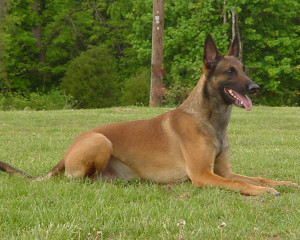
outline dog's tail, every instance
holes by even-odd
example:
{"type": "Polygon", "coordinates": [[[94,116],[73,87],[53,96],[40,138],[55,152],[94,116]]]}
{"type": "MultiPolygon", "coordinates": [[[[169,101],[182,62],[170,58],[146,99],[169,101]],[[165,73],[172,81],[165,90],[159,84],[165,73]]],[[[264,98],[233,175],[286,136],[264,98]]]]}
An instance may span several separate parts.
{"type": "Polygon", "coordinates": [[[33,179],[31,178],[33,177],[28,174],[4,162],[0,161],[0,170],[9,174],[10,175],[14,175],[16,174],[24,176],[30,179],[33,179]]]}
{"type": "Polygon", "coordinates": [[[24,176],[29,179],[33,179],[34,180],[39,181],[51,178],[53,176],[57,176],[63,173],[65,168],[64,163],[64,159],[63,159],[45,175],[44,176],[36,177],[35,178],[28,174],[8,164],[4,162],[0,161],[0,170],[9,174],[10,175],[20,175],[24,176]]]}

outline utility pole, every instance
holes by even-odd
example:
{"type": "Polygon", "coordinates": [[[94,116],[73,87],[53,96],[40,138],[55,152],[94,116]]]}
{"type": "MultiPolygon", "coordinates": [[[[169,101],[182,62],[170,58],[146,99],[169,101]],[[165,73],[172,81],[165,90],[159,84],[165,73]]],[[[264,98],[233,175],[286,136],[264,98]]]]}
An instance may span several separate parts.
{"type": "Polygon", "coordinates": [[[162,102],[163,86],[162,82],[163,80],[163,41],[164,19],[164,0],[153,0],[153,15],[152,38],[152,47],[151,70],[151,79],[150,98],[149,107],[160,107],[162,102]]]}

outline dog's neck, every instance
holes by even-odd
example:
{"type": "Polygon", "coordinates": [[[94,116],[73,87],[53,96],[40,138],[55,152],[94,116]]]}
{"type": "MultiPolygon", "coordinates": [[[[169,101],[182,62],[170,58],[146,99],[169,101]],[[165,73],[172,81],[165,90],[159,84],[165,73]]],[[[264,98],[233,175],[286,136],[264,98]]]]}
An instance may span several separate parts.
{"type": "Polygon", "coordinates": [[[181,111],[193,116],[202,122],[208,122],[212,124],[212,126],[216,132],[222,135],[225,133],[229,122],[231,113],[232,105],[229,105],[220,100],[220,95],[211,87],[207,81],[206,77],[204,73],[193,90],[189,96],[178,108],[181,111]]]}

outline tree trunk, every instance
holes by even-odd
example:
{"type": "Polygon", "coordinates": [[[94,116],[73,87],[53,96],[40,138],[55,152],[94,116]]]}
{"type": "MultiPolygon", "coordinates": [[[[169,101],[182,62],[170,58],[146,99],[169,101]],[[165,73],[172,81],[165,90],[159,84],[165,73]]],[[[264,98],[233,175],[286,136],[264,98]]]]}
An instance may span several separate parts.
{"type": "Polygon", "coordinates": [[[226,9],[226,0],[224,0],[223,3],[223,9],[222,13],[223,17],[223,25],[226,25],[227,21],[227,17],[225,7],[226,9]]]}
{"type": "MultiPolygon", "coordinates": [[[[45,62],[45,56],[41,54],[42,52],[41,50],[43,46],[42,43],[42,33],[40,21],[39,21],[33,25],[31,29],[33,36],[36,40],[36,46],[40,49],[39,60],[41,62],[45,62]]],[[[30,5],[33,9],[34,15],[35,13],[38,17],[40,14],[39,9],[38,0],[34,0],[30,5]]]]}
{"type": "Polygon", "coordinates": [[[149,107],[160,107],[162,102],[163,87],[163,41],[164,19],[164,0],[153,0],[153,15],[152,38],[152,48],[151,71],[151,83],[150,96],[150,100],[149,107]]]}
{"type": "Polygon", "coordinates": [[[235,29],[236,25],[235,20],[235,6],[231,9],[232,17],[232,42],[234,40],[235,36],[235,29]]]}
{"type": "Polygon", "coordinates": [[[4,0],[0,0],[0,86],[0,90],[8,90],[10,93],[10,84],[8,80],[7,75],[5,68],[5,65],[3,61],[3,53],[5,46],[3,39],[2,40],[1,36],[3,36],[4,29],[5,19],[7,12],[9,2],[8,4],[8,2],[4,0]]]}
{"type": "Polygon", "coordinates": [[[239,41],[240,55],[240,59],[242,62],[242,57],[243,53],[242,48],[242,44],[241,40],[239,27],[238,20],[238,13],[236,16],[236,33],[238,37],[239,41]]]}
{"type": "MultiPolygon", "coordinates": [[[[41,67],[43,67],[44,66],[46,61],[45,52],[43,51],[42,32],[41,24],[40,20],[37,21],[37,22],[32,25],[31,30],[32,33],[34,38],[36,39],[36,46],[37,46],[39,50],[38,59],[39,62],[41,67]]],[[[37,0],[32,0],[34,1],[30,3],[30,5],[33,9],[33,13],[37,15],[39,19],[41,9],[41,8],[39,5],[39,1],[37,0]]],[[[39,77],[42,81],[42,85],[43,89],[44,90],[46,86],[47,73],[42,71],[41,70],[40,66],[37,70],[36,68],[37,73],[39,77]]]]}

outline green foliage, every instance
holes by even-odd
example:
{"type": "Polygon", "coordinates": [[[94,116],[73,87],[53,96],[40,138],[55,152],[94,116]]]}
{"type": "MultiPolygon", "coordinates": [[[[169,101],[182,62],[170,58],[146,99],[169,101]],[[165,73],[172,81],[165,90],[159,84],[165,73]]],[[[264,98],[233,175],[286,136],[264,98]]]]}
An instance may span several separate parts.
{"type": "MultiPolygon", "coordinates": [[[[67,1],[9,0],[7,5],[2,6],[3,17],[0,13],[0,90],[6,92],[20,92],[27,95],[29,91],[46,93],[50,90],[59,86],[65,75],[70,62],[92,46],[106,45],[115,59],[115,68],[118,73],[116,79],[120,87],[128,85],[129,79],[133,80],[141,68],[150,68],[151,61],[152,0],[137,1],[133,0],[107,0],[67,1]],[[38,2],[38,12],[32,6],[38,2]]],[[[299,105],[299,98],[297,94],[300,88],[300,70],[295,68],[299,64],[300,56],[300,46],[298,18],[299,1],[295,0],[270,1],[262,0],[227,0],[224,7],[224,0],[191,1],[169,0],[165,2],[164,61],[164,82],[167,94],[166,98],[175,100],[170,104],[178,104],[177,97],[169,97],[172,95],[185,95],[185,88],[192,88],[202,73],[202,65],[203,43],[207,32],[212,35],[222,53],[226,54],[231,38],[231,11],[234,6],[238,21],[243,47],[243,60],[249,71],[250,77],[261,86],[261,93],[257,99],[258,103],[270,105],[299,105]],[[179,92],[182,85],[184,89],[182,94],[179,92]],[[170,90],[175,90],[170,95],[170,90]]],[[[115,93],[116,99],[104,106],[118,103],[119,94],[115,93]]],[[[122,100],[135,103],[136,99],[129,100],[129,95],[122,100]]],[[[92,105],[84,103],[80,107],[94,106],[95,100],[92,105]]],[[[82,92],[82,96],[87,94],[82,92]]]]}
{"type": "Polygon", "coordinates": [[[11,89],[21,91],[23,92],[29,90],[31,80],[36,82],[37,78],[33,73],[37,65],[35,60],[36,52],[38,51],[35,46],[35,41],[30,31],[30,26],[33,20],[31,16],[32,12],[27,1],[18,1],[12,0],[8,5],[9,7],[8,12],[3,19],[0,20],[5,22],[1,29],[0,37],[0,41],[4,49],[0,53],[1,65],[2,71],[1,75],[5,77],[0,77],[0,90],[11,89]],[[6,81],[2,80],[6,78],[6,81]]]}
{"type": "Polygon", "coordinates": [[[177,83],[171,85],[171,87],[167,89],[165,89],[163,103],[168,106],[177,106],[181,104],[188,96],[192,90],[192,89],[187,86],[181,85],[181,84],[177,82],[177,83]]]}
{"type": "Polygon", "coordinates": [[[258,100],[260,103],[270,105],[294,105],[299,104],[299,99],[296,92],[300,90],[300,84],[298,80],[300,77],[300,71],[296,67],[300,60],[300,51],[299,26],[295,23],[298,16],[297,10],[300,6],[299,1],[290,1],[286,0],[280,1],[261,1],[254,0],[247,1],[240,5],[241,9],[240,18],[240,27],[243,38],[244,53],[243,57],[245,65],[250,68],[249,75],[262,87],[262,91],[258,100]]]}
{"type": "Polygon", "coordinates": [[[73,97],[65,94],[60,90],[51,90],[49,93],[45,94],[34,92],[30,93],[26,96],[19,94],[7,93],[9,94],[0,94],[0,110],[50,110],[67,109],[71,109],[75,103],[73,97]]]}
{"type": "Polygon", "coordinates": [[[124,106],[133,105],[143,106],[147,106],[149,102],[150,82],[150,72],[149,68],[144,70],[140,70],[140,72],[137,72],[135,76],[130,77],[130,78],[125,80],[123,89],[122,90],[122,95],[120,99],[120,103],[124,106]]]}
{"type": "Polygon", "coordinates": [[[85,52],[83,52],[77,57],[72,60],[67,68],[65,76],[62,81],[61,86],[67,93],[72,95],[78,101],[77,106],[81,108],[94,108],[114,106],[118,104],[118,98],[117,98],[119,90],[117,81],[116,64],[115,58],[111,54],[107,47],[104,45],[97,47],[92,47],[85,52]]]}
{"type": "Polygon", "coordinates": [[[169,85],[179,80],[184,85],[194,86],[202,73],[202,58],[204,41],[207,33],[211,34],[215,40],[220,51],[224,52],[227,48],[229,43],[226,31],[228,25],[222,26],[222,19],[215,1],[178,1],[174,0],[167,2],[165,11],[166,25],[164,40],[165,47],[164,52],[166,73],[165,80],[169,85]]]}

